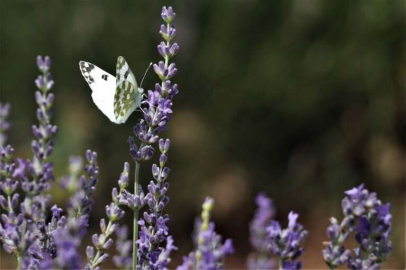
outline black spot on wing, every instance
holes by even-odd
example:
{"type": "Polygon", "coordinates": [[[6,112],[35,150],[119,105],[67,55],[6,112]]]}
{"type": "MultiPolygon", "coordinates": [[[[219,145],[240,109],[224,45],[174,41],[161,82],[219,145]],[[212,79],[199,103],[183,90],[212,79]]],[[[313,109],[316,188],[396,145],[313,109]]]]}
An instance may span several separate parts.
{"type": "Polygon", "coordinates": [[[81,61],[80,60],[79,66],[80,64],[80,69],[83,76],[88,83],[89,84],[95,83],[94,82],[94,78],[90,75],[91,71],[96,67],[92,64],[87,62],[81,61]]]}

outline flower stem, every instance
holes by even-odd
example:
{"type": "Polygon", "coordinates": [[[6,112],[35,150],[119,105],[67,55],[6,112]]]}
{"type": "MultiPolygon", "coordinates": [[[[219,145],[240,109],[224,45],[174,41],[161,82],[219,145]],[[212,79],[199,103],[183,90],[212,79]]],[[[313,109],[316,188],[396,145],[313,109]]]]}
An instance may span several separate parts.
{"type": "Polygon", "coordinates": [[[281,256],[279,259],[279,270],[284,270],[283,267],[283,260],[281,256]]]}
{"type": "Polygon", "coordinates": [[[18,262],[17,266],[17,270],[21,270],[22,268],[22,257],[23,256],[19,255],[17,257],[17,264],[18,262]]]}
{"type": "MultiPolygon", "coordinates": [[[[139,210],[137,207],[134,211],[133,230],[133,270],[136,270],[137,264],[137,246],[136,242],[138,239],[138,228],[139,210]]],[[[135,164],[135,169],[134,188],[134,195],[137,195],[138,193],[139,179],[140,163],[136,161],[135,164]]],[[[143,142],[140,146],[140,150],[143,146],[143,142]]]]}

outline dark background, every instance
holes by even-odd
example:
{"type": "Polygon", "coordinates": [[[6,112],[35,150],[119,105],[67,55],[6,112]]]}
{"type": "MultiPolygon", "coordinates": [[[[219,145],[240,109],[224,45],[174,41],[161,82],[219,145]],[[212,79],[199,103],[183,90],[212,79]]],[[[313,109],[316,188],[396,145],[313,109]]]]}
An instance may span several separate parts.
{"type": "MultiPolygon", "coordinates": [[[[98,152],[101,178],[97,188],[89,235],[98,229],[98,220],[105,216],[104,206],[110,202],[111,189],[115,187],[124,162],[130,160],[127,141],[140,114],[134,113],[124,125],[114,125],[93,104],[89,89],[78,68],[78,61],[86,59],[114,75],[117,56],[124,55],[139,81],[150,61],[160,61],[156,48],[161,39],[159,34],[161,6],[172,4],[178,16],[174,22],[181,50],[174,60],[178,67],[178,75],[172,80],[179,84],[180,93],[174,101],[174,112],[168,131],[162,135],[173,140],[168,163],[172,170],[169,180],[171,202],[166,209],[171,218],[169,225],[179,251],[173,254],[174,268],[192,248],[191,234],[194,217],[198,215],[205,196],[212,196],[216,201],[213,219],[223,237],[234,239],[236,253],[227,260],[227,268],[244,268],[246,255],[250,252],[248,226],[255,210],[254,197],[261,190],[273,198],[277,209],[277,217],[285,226],[288,212],[292,210],[300,213],[300,220],[311,233],[306,242],[305,269],[326,269],[321,255],[322,243],[331,215],[341,219],[341,201],[344,191],[364,182],[370,191],[375,191],[383,202],[390,202],[393,219],[393,251],[383,268],[404,269],[405,243],[405,71],[405,2],[401,0],[319,0],[263,1],[248,0],[194,1],[24,1],[0,0],[1,60],[1,101],[12,103],[12,125],[9,142],[15,147],[17,156],[32,157],[30,126],[35,123],[34,79],[39,75],[34,61],[37,55],[50,55],[52,59],[52,74],[56,83],[54,88],[56,113],[53,122],[59,126],[53,159],[57,178],[66,173],[68,156],[81,155],[89,148],[98,152]]],[[[149,162],[141,167],[141,183],[145,186],[152,179],[149,162]]],[[[64,204],[66,196],[56,184],[53,193],[53,203],[64,204]]],[[[142,88],[150,89],[159,78],[150,70],[142,88]]],[[[2,268],[14,267],[9,255],[1,251],[2,268]]],[[[122,222],[131,225],[132,215],[129,211],[122,222]]]]}

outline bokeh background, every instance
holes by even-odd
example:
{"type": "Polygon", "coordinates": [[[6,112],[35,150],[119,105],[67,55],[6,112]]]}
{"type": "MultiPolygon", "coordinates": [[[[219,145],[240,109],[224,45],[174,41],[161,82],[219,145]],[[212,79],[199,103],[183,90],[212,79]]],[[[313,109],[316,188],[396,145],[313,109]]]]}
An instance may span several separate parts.
{"type": "MultiPolygon", "coordinates": [[[[155,48],[161,39],[159,34],[161,5],[173,5],[178,16],[175,21],[181,50],[174,60],[179,68],[175,80],[181,90],[174,102],[174,115],[164,136],[172,140],[169,164],[172,170],[169,180],[171,202],[166,209],[171,218],[169,226],[179,249],[173,256],[173,268],[192,248],[191,234],[194,218],[199,214],[204,197],[211,195],[216,201],[213,217],[220,234],[235,241],[236,254],[227,259],[227,269],[244,269],[246,256],[250,251],[248,225],[255,209],[254,197],[261,191],[272,197],[277,208],[277,218],[286,224],[288,211],[300,212],[300,220],[310,232],[306,244],[305,269],[326,269],[321,254],[330,216],[342,217],[340,206],[344,191],[364,182],[370,191],[376,191],[383,202],[390,202],[393,216],[393,251],[383,269],[405,269],[405,93],[405,2],[401,0],[339,0],[307,0],[261,1],[257,0],[185,1],[77,1],[42,1],[0,0],[1,74],[1,102],[11,102],[13,124],[9,140],[19,156],[30,158],[31,126],[35,121],[34,79],[39,74],[34,61],[37,55],[51,55],[56,97],[54,122],[59,127],[53,159],[57,178],[66,173],[69,155],[83,155],[88,148],[98,152],[101,177],[95,196],[96,203],[91,218],[90,235],[98,229],[98,220],[105,216],[104,207],[110,200],[111,189],[115,187],[124,162],[130,160],[127,141],[140,114],[134,113],[125,125],[113,125],[93,104],[90,90],[79,71],[78,62],[85,59],[114,74],[117,56],[124,56],[139,80],[149,63],[161,60],[155,48]]],[[[53,203],[65,204],[66,194],[56,185],[53,190],[53,203]]],[[[151,178],[150,163],[141,167],[141,181],[145,188],[151,178]]],[[[159,78],[150,70],[144,82],[144,89],[151,88],[159,78]]],[[[14,266],[9,255],[1,251],[2,270],[14,266]]],[[[132,213],[128,213],[123,223],[131,224],[132,213]]]]}

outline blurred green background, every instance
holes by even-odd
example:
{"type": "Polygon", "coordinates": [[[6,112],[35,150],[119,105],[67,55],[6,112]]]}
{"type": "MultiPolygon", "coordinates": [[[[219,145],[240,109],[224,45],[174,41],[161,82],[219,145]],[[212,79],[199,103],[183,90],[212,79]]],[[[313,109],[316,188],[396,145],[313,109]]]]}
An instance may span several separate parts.
{"type": "MultiPolygon", "coordinates": [[[[174,268],[192,248],[191,234],[194,217],[198,215],[205,196],[212,196],[216,201],[213,217],[219,233],[234,240],[237,253],[228,259],[227,268],[245,268],[245,255],[250,252],[248,225],[255,209],[254,198],[261,190],[273,198],[277,209],[277,218],[286,224],[287,214],[292,210],[300,213],[300,220],[310,232],[306,244],[305,269],[326,269],[321,254],[330,216],[342,218],[341,203],[344,191],[364,182],[369,190],[378,192],[380,200],[392,203],[394,251],[384,265],[384,269],[405,269],[405,119],[405,1],[401,0],[302,0],[258,1],[254,0],[188,1],[60,1],[40,1],[0,0],[1,74],[1,101],[12,103],[12,125],[9,141],[15,148],[18,156],[31,157],[30,143],[32,139],[30,128],[35,122],[34,80],[39,74],[34,61],[37,55],[50,55],[52,59],[52,74],[55,80],[56,110],[54,121],[59,127],[53,159],[57,178],[66,173],[68,156],[81,155],[89,148],[98,152],[101,178],[97,188],[89,235],[98,229],[98,220],[105,216],[104,206],[110,201],[111,188],[115,187],[124,162],[130,160],[127,141],[140,114],[134,113],[124,125],[113,125],[93,104],[90,90],[77,67],[80,60],[87,60],[114,75],[117,56],[124,55],[139,81],[150,61],[160,61],[156,48],[161,39],[159,34],[161,5],[173,5],[177,16],[174,24],[178,31],[177,41],[182,49],[174,59],[178,67],[178,75],[172,80],[179,84],[180,93],[174,101],[174,113],[168,130],[162,135],[173,140],[169,159],[171,188],[169,194],[171,202],[166,209],[171,218],[169,225],[179,251],[173,254],[174,268]]],[[[152,179],[149,162],[141,167],[141,181],[144,187],[152,179]]],[[[66,196],[56,184],[53,191],[53,203],[65,204],[66,196]]],[[[159,78],[150,70],[142,87],[149,90],[159,78]]],[[[1,251],[2,268],[15,267],[9,256],[1,251]]],[[[128,213],[122,223],[131,224],[132,213],[128,213]]]]}

